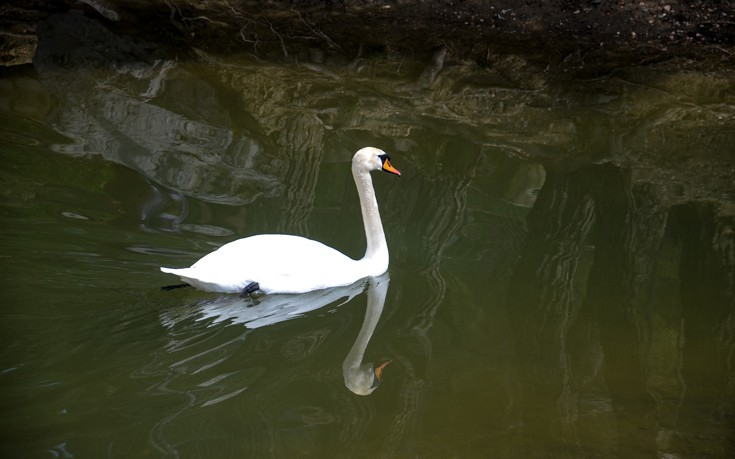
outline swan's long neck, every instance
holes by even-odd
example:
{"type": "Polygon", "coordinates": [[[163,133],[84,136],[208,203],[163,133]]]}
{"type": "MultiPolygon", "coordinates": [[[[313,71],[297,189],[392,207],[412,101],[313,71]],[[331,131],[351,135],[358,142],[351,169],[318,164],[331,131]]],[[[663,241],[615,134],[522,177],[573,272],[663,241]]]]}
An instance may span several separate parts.
{"type": "MultiPolygon", "coordinates": [[[[384,232],[376,198],[370,174],[366,171],[361,171],[353,166],[352,172],[356,184],[360,202],[366,236],[367,244],[366,252],[364,257],[361,261],[371,261],[384,266],[387,270],[388,258],[388,250],[384,232]]],[[[374,274],[382,274],[383,271],[374,274]]]]}

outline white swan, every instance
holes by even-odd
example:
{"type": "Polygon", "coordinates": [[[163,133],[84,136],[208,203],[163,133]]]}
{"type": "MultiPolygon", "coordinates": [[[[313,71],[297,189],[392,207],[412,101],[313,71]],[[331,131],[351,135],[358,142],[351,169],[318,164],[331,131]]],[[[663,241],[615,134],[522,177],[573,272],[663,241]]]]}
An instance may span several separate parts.
{"type": "Polygon", "coordinates": [[[400,176],[400,172],[391,165],[389,156],[382,150],[368,146],[356,152],[352,160],[352,171],[360,201],[367,242],[366,252],[362,259],[354,260],[334,249],[316,241],[292,235],[273,234],[256,235],[231,242],[203,257],[190,267],[179,269],[160,267],[161,271],[179,276],[183,282],[205,291],[232,293],[259,290],[266,294],[277,293],[301,293],[331,287],[348,285],[362,278],[381,275],[388,270],[389,254],[370,174],[374,170],[381,170],[400,176]]]}

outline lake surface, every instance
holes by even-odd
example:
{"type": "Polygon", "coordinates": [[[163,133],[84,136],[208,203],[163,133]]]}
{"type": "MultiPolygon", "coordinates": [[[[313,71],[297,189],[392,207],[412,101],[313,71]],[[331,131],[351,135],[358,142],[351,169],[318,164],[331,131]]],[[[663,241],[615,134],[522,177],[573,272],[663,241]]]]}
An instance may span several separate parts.
{"type": "Polygon", "coordinates": [[[735,452],[734,188],[726,185],[735,142],[735,85],[730,77],[686,73],[654,78],[641,68],[555,87],[532,79],[510,86],[490,68],[463,75],[448,67],[433,82],[390,76],[394,61],[366,61],[353,68],[240,61],[66,62],[41,45],[35,71],[0,77],[1,228],[3,297],[0,362],[2,458],[179,457],[190,458],[281,457],[732,457],[735,452]],[[357,259],[364,251],[364,233],[349,162],[354,151],[367,144],[387,150],[403,177],[372,174],[392,257],[388,275],[344,288],[293,297],[242,297],[185,290],[159,291],[179,279],[159,272],[158,266],[184,267],[225,242],[257,233],[284,232],[315,238],[357,259]]]}

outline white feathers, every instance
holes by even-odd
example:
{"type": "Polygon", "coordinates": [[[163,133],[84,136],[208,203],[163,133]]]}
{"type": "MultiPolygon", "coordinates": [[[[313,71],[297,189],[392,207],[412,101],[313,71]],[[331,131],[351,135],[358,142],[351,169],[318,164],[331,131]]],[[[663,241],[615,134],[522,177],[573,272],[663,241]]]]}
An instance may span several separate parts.
{"type": "Polygon", "coordinates": [[[161,267],[161,271],[179,276],[182,281],[202,290],[216,292],[239,292],[255,281],[263,293],[301,293],[331,287],[348,285],[365,277],[382,275],[388,268],[389,254],[369,171],[383,169],[397,175],[401,174],[391,166],[385,153],[379,149],[368,147],[360,150],[353,157],[352,170],[359,194],[367,240],[366,254],[361,260],[353,260],[334,249],[314,240],[293,235],[267,234],[253,236],[231,242],[202,258],[188,268],[177,269],[161,267]]]}

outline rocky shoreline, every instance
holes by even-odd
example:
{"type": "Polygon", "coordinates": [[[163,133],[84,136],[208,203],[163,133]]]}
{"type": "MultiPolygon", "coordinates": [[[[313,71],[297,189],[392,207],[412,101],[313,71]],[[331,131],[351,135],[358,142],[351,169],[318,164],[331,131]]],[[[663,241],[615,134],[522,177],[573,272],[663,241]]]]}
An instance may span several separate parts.
{"type": "MultiPolygon", "coordinates": [[[[0,73],[38,73],[46,90],[63,100],[78,83],[85,89],[100,79],[124,92],[136,93],[136,110],[157,109],[146,101],[159,94],[169,72],[187,75],[186,66],[206,62],[210,73],[244,107],[250,107],[263,138],[279,139],[280,132],[310,132],[316,145],[340,119],[347,129],[357,127],[388,138],[406,138],[417,113],[485,148],[544,164],[561,162],[570,167],[609,161],[634,171],[635,180],[672,187],[671,201],[702,200],[731,203],[735,171],[731,154],[735,77],[735,2],[627,1],[586,0],[582,1],[381,1],[241,0],[171,0],[166,2],[95,0],[65,1],[11,0],[0,5],[0,73]],[[340,111],[334,100],[350,93],[359,104],[360,99],[350,81],[385,95],[380,103],[360,105],[360,116],[340,111]],[[307,127],[303,125],[302,107],[321,107],[313,111],[307,127]],[[65,69],[86,70],[78,74],[89,81],[69,80],[65,69]],[[228,62],[244,62],[250,71],[231,71],[228,62]]],[[[101,93],[100,109],[107,117],[120,103],[101,93]]],[[[74,111],[68,125],[80,123],[74,111]]],[[[7,97],[27,102],[12,91],[7,97]]],[[[196,105],[217,107],[217,101],[196,105]]],[[[163,126],[171,116],[160,114],[163,126]]]]}
{"type": "Polygon", "coordinates": [[[730,68],[735,61],[735,3],[701,1],[559,0],[537,1],[499,0],[490,2],[478,0],[453,1],[443,0],[408,1],[404,0],[248,0],[237,2],[222,0],[179,0],[154,2],[103,0],[29,0],[9,0],[0,7],[0,65],[8,66],[31,63],[37,41],[36,24],[53,14],[74,11],[99,20],[116,33],[148,41],[174,55],[184,55],[201,51],[212,54],[250,54],[259,58],[321,63],[326,60],[348,62],[362,55],[383,54],[428,60],[439,47],[447,48],[447,62],[473,61],[481,65],[491,65],[498,55],[520,55],[537,66],[559,74],[587,77],[603,74],[617,67],[677,60],[676,65],[699,69],[730,68]]]}

